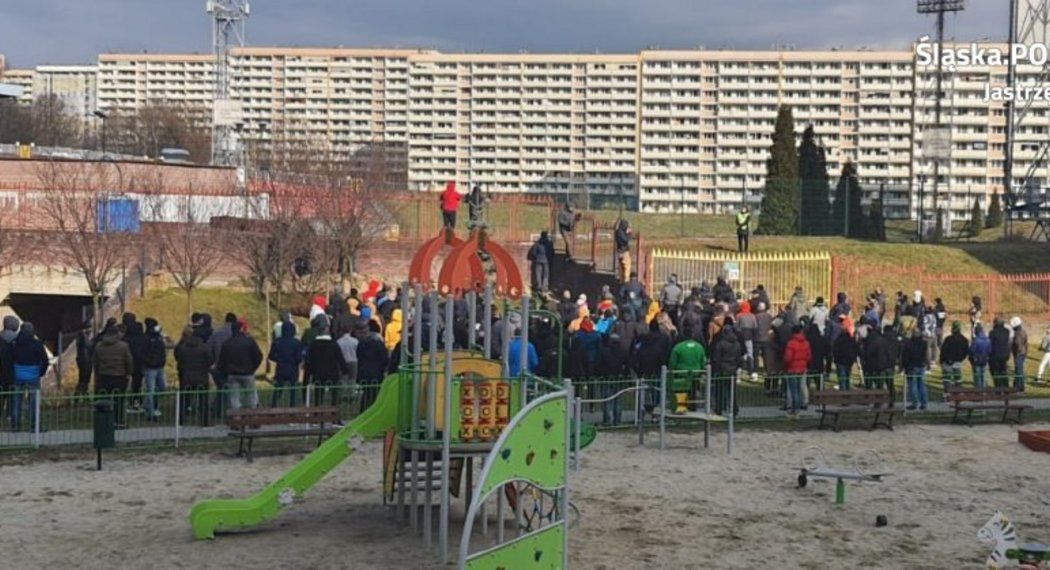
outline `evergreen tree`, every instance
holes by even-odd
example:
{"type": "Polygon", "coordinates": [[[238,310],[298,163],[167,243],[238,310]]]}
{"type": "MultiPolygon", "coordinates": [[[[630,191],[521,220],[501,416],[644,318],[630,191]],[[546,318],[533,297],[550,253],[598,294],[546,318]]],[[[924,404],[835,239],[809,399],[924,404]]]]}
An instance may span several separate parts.
{"type": "Polygon", "coordinates": [[[866,234],[871,238],[881,241],[886,241],[885,222],[885,218],[883,213],[882,198],[875,198],[871,203],[869,227],[866,234]]]}
{"type": "Polygon", "coordinates": [[[793,117],[790,107],[781,106],[776,119],[770,157],[767,163],[767,172],[757,233],[769,235],[792,235],[797,232],[799,187],[798,172],[798,155],[796,150],[793,117]]]}
{"type": "Polygon", "coordinates": [[[969,231],[971,237],[978,237],[985,226],[984,213],[979,203],[979,199],[975,199],[971,212],[971,217],[969,231]]]}
{"type": "Polygon", "coordinates": [[[986,221],[986,228],[995,228],[1000,227],[1003,223],[1003,213],[998,192],[997,190],[993,193],[986,221]]]}
{"type": "Polygon", "coordinates": [[[855,166],[852,162],[847,162],[842,169],[839,181],[836,188],[837,201],[848,207],[848,228],[844,228],[843,234],[847,237],[859,238],[868,237],[866,230],[866,220],[861,206],[862,192],[855,166]]]}
{"type": "Polygon", "coordinates": [[[817,144],[813,126],[808,126],[804,131],[799,148],[799,171],[801,179],[801,234],[806,235],[830,235],[836,232],[836,226],[831,218],[830,197],[830,187],[825,149],[817,144]]]}
{"type": "Polygon", "coordinates": [[[943,241],[945,236],[944,236],[943,213],[939,207],[935,213],[935,223],[934,232],[932,238],[932,243],[939,243],[943,241]]]}

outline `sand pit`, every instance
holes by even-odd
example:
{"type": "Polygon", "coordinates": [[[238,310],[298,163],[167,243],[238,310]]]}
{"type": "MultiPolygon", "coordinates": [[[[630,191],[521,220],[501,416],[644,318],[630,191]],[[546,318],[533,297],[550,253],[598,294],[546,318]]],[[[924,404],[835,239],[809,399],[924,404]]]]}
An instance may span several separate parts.
{"type": "MultiPolygon", "coordinates": [[[[721,448],[698,449],[698,435],[671,434],[669,450],[637,449],[634,434],[604,432],[586,453],[582,470],[574,482],[574,500],[583,516],[571,534],[572,562],[576,568],[973,568],[981,567],[988,550],[974,540],[977,529],[998,509],[1013,517],[1023,539],[1050,541],[1050,455],[1031,452],[1016,442],[1016,427],[910,426],[891,432],[776,432],[749,429],[738,433],[734,456],[726,457],[721,448]],[[834,505],[834,482],[812,480],[806,489],[796,489],[798,456],[807,445],[822,445],[831,461],[864,447],[878,450],[893,473],[884,483],[850,484],[845,505],[834,505]],[[875,528],[875,517],[886,514],[889,526],[875,528]]],[[[302,454],[259,456],[253,465],[221,453],[112,453],[103,472],[94,472],[92,457],[0,466],[0,549],[17,568],[276,568],[414,568],[441,567],[418,539],[383,506],[379,497],[381,449],[373,442],[330,475],[302,502],[254,532],[220,536],[215,542],[193,542],[186,516],[198,499],[246,496],[289,469],[302,454]]]]}

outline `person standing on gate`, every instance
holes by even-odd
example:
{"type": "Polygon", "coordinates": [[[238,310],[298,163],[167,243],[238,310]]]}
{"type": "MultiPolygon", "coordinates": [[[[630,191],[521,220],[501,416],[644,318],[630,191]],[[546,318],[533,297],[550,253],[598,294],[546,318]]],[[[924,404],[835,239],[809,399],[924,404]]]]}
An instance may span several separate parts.
{"type": "Polygon", "coordinates": [[[549,247],[550,239],[547,231],[543,231],[540,236],[533,244],[530,248],[527,254],[527,259],[531,265],[533,281],[532,282],[534,293],[545,294],[549,289],[550,265],[549,253],[553,246],[549,247]]]}
{"type": "Polygon", "coordinates": [[[580,214],[576,213],[571,203],[566,201],[563,209],[558,215],[557,220],[559,228],[559,232],[565,244],[567,258],[572,259],[572,250],[571,250],[576,224],[580,218],[580,214]]]}
{"type": "Polygon", "coordinates": [[[628,220],[624,219],[620,219],[618,223],[614,234],[616,255],[619,265],[620,273],[618,277],[621,283],[627,282],[631,271],[631,262],[630,244],[632,233],[628,220]]]}
{"type": "Polygon", "coordinates": [[[747,206],[745,206],[736,214],[735,219],[738,242],[738,251],[741,253],[747,253],[749,248],[749,240],[751,215],[747,206]]]}
{"type": "Polygon", "coordinates": [[[440,202],[443,221],[443,227],[450,230],[454,230],[456,225],[456,217],[459,204],[462,197],[456,190],[456,186],[454,181],[449,181],[444,191],[440,196],[440,202]]]}

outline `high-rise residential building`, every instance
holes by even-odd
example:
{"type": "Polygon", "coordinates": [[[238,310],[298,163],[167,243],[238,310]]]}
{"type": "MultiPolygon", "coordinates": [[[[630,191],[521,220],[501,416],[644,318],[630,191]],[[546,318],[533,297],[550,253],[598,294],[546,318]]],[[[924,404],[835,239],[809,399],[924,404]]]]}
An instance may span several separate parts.
{"type": "MultiPolygon", "coordinates": [[[[832,185],[845,162],[855,162],[868,200],[881,195],[888,216],[917,215],[921,187],[927,212],[934,208],[932,163],[923,156],[923,135],[934,125],[934,70],[920,66],[913,50],[737,51],[646,51],[635,54],[449,54],[416,50],[250,47],[233,49],[231,96],[242,104],[243,120],[238,133],[244,145],[265,148],[280,140],[321,146],[330,151],[356,153],[379,144],[405,147],[405,185],[411,190],[436,190],[452,179],[464,186],[479,184],[490,191],[572,194],[577,201],[635,206],[646,211],[723,213],[759,200],[777,107],[790,105],[799,132],[811,125],[826,151],[832,185]]],[[[1006,115],[1001,101],[988,100],[986,88],[1005,84],[1006,67],[970,67],[946,72],[941,123],[950,128],[951,158],[941,165],[936,205],[964,218],[976,197],[986,205],[990,193],[1001,188],[1006,115]]],[[[100,109],[134,109],[153,101],[192,105],[209,117],[212,94],[212,55],[106,54],[99,57],[97,100],[100,109]]],[[[1044,100],[1027,107],[1017,136],[1015,185],[1023,179],[1050,127],[1050,102],[1044,100]]],[[[1018,68],[1018,84],[1037,83],[1041,69],[1024,63],[1018,68]]],[[[1045,181],[1048,171],[1044,162],[1036,171],[1045,181]]]]}
{"type": "Polygon", "coordinates": [[[34,100],[33,85],[34,72],[30,69],[5,69],[3,76],[3,82],[7,84],[14,85],[22,88],[22,95],[16,100],[20,103],[30,103],[34,100]]]}
{"type": "Polygon", "coordinates": [[[34,97],[54,97],[62,101],[68,111],[78,117],[85,118],[91,115],[96,109],[97,81],[97,67],[92,65],[43,65],[34,68],[32,93],[34,97]]]}

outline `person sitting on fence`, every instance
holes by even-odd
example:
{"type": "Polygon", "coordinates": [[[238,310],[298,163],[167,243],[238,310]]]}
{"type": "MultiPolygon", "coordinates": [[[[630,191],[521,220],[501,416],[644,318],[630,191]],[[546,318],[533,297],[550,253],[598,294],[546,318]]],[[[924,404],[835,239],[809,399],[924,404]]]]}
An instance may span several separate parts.
{"type": "Polygon", "coordinates": [[[976,323],[974,327],[973,339],[970,345],[969,354],[969,359],[972,367],[974,386],[979,389],[985,389],[985,375],[989,362],[992,350],[991,340],[985,332],[982,324],[976,323]]]}
{"type": "Polygon", "coordinates": [[[1012,330],[1011,347],[1011,353],[1014,359],[1014,390],[1023,393],[1025,390],[1025,364],[1028,348],[1028,336],[1027,331],[1023,328],[1022,319],[1017,316],[1013,316],[1010,322],[1010,326],[1012,330]]]}
{"type": "Polygon", "coordinates": [[[242,407],[242,396],[248,396],[248,407],[253,408],[258,407],[258,395],[255,385],[255,374],[262,362],[262,354],[255,340],[242,332],[241,323],[235,320],[230,325],[231,337],[222,345],[216,367],[225,375],[230,409],[237,410],[242,407]]]}
{"type": "Polygon", "coordinates": [[[939,362],[941,366],[943,391],[946,402],[949,389],[961,386],[962,380],[962,366],[970,353],[970,343],[962,333],[962,324],[958,321],[953,321],[951,325],[951,333],[943,342],[940,349],[939,362]]]}
{"type": "Polygon", "coordinates": [[[43,344],[35,335],[35,326],[27,321],[22,323],[20,331],[11,348],[11,363],[13,367],[15,392],[12,399],[11,429],[18,432],[21,428],[22,402],[26,392],[30,395],[28,406],[30,415],[29,430],[34,431],[38,424],[38,409],[42,377],[49,369],[49,359],[43,344]]]}
{"type": "Polygon", "coordinates": [[[180,422],[185,423],[196,413],[197,420],[202,426],[210,423],[208,404],[209,374],[213,361],[211,350],[198,335],[194,334],[194,329],[188,325],[183,331],[181,339],[174,350],[179,388],[181,396],[180,422]]]}

